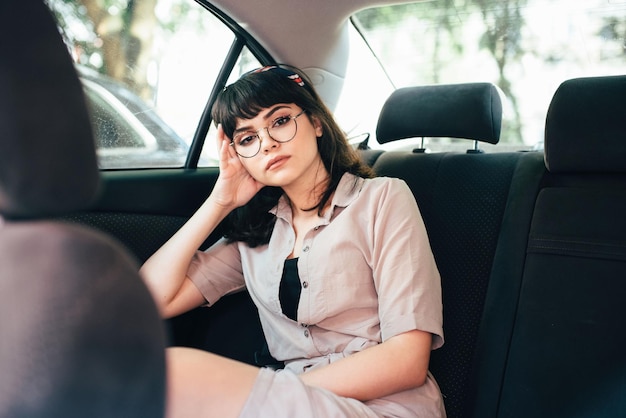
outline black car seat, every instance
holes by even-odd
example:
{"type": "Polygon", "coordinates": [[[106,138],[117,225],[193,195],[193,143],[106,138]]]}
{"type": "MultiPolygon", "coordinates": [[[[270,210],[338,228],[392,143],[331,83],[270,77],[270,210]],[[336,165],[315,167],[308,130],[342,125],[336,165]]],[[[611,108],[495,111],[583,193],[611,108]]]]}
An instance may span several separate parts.
{"type": "Polygon", "coordinates": [[[0,417],[163,417],[165,405],[165,337],[162,322],[148,291],[138,275],[136,262],[111,238],[87,228],[51,220],[55,216],[82,209],[89,205],[97,193],[99,178],[93,140],[80,82],[50,12],[41,0],[2,0],[0,7],[0,417]]]}
{"type": "MultiPolygon", "coordinates": [[[[521,275],[521,284],[513,315],[504,315],[502,305],[508,300],[501,291],[491,295],[492,305],[499,306],[496,317],[482,332],[492,348],[484,353],[485,373],[479,383],[481,390],[475,416],[532,417],[626,417],[626,335],[623,331],[626,315],[626,178],[626,75],[574,79],[563,82],[555,93],[547,113],[545,133],[545,173],[534,207],[526,244],[515,251],[526,256],[522,269],[503,270],[491,280],[495,283],[511,283],[511,279],[521,275]],[[505,345],[497,340],[501,327],[511,328],[505,345]]],[[[511,265],[508,256],[497,263],[511,265]]]]}
{"type": "MultiPolygon", "coordinates": [[[[427,153],[423,146],[412,151],[388,151],[379,156],[373,166],[377,175],[401,178],[408,184],[416,199],[428,233],[431,245],[442,279],[445,345],[431,354],[430,369],[440,385],[449,418],[465,418],[473,408],[475,392],[481,389],[474,385],[474,359],[479,346],[478,334],[485,309],[485,303],[495,256],[506,213],[523,202],[525,207],[534,202],[538,183],[544,170],[542,154],[513,152],[497,153],[481,153],[476,145],[467,152],[427,153]],[[535,186],[517,190],[514,185],[521,182],[535,186]]],[[[453,137],[495,144],[499,141],[502,113],[500,97],[496,87],[489,83],[470,83],[447,85],[419,86],[399,89],[390,96],[382,110],[378,123],[377,139],[380,143],[407,138],[434,137],[453,137]]],[[[530,217],[529,213],[526,219],[514,219],[522,229],[530,217]]]]}

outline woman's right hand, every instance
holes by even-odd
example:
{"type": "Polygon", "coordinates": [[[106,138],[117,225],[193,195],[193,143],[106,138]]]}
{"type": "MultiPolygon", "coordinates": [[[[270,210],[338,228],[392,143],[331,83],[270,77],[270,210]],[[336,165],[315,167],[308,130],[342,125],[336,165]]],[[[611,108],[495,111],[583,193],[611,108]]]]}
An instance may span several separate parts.
{"type": "Polygon", "coordinates": [[[219,175],[210,197],[217,204],[229,210],[245,205],[264,185],[260,183],[250,175],[243,165],[238,155],[230,144],[230,140],[225,134],[220,123],[217,132],[217,144],[219,152],[219,175]]]}

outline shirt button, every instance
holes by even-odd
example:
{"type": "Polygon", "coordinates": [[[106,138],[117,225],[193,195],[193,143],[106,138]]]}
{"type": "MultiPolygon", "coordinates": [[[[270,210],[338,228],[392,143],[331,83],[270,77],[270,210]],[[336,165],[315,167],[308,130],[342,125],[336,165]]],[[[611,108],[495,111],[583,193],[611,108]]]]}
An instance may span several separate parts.
{"type": "Polygon", "coordinates": [[[304,281],[303,283],[302,281],[302,287],[306,289],[307,287],[308,289],[308,282],[304,281]]]}
{"type": "Polygon", "coordinates": [[[314,228],[315,231],[319,230],[320,226],[317,226],[315,227],[314,228]]]}
{"type": "Polygon", "coordinates": [[[303,334],[304,334],[305,337],[308,338],[310,334],[309,335],[309,330],[307,329],[305,329],[303,334]]]}
{"type": "Polygon", "coordinates": [[[309,246],[305,246],[302,250],[304,252],[308,252],[309,250],[309,246]]]}

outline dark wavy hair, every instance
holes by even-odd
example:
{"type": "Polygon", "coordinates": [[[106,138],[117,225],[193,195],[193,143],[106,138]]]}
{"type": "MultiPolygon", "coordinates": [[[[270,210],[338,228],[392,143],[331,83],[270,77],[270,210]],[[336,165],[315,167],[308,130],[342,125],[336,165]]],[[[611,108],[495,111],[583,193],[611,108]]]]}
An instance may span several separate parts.
{"type": "MultiPolygon", "coordinates": [[[[317,139],[317,143],[321,159],[330,176],[327,186],[318,203],[309,210],[317,210],[320,214],[336,189],[343,174],[347,172],[366,178],[373,177],[372,169],[364,163],[356,151],[348,142],[344,132],[340,129],[331,113],[312,86],[311,82],[303,71],[295,67],[284,65],[263,68],[247,73],[234,83],[226,87],[218,96],[212,110],[213,121],[217,124],[222,124],[225,134],[231,139],[238,119],[251,119],[257,116],[260,111],[280,103],[294,104],[306,111],[307,117],[317,119],[321,123],[323,134],[317,139]]],[[[283,193],[281,188],[267,186],[262,189],[245,205],[231,212],[225,222],[226,231],[224,235],[229,241],[242,241],[253,247],[268,243],[275,223],[275,216],[269,212],[277,203],[283,193]]]]}

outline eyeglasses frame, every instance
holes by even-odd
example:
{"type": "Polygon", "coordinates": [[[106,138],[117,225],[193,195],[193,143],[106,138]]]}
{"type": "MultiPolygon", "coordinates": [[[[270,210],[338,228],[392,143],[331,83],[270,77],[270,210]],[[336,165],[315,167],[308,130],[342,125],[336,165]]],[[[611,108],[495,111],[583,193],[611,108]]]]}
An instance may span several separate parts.
{"type": "Polygon", "coordinates": [[[263,138],[259,134],[260,131],[265,130],[270,138],[274,141],[280,143],[285,143],[289,142],[294,139],[298,131],[298,127],[296,119],[300,116],[307,112],[304,108],[301,112],[294,116],[289,116],[289,119],[294,121],[296,128],[294,134],[290,139],[285,141],[281,141],[276,139],[271,135],[269,131],[269,127],[264,127],[259,129],[255,131],[248,131],[250,132],[254,132],[259,139],[259,147],[257,151],[253,155],[249,156],[240,155],[235,146],[234,139],[231,139],[230,144],[238,155],[243,158],[252,158],[258,155],[261,150],[263,138]]]}

